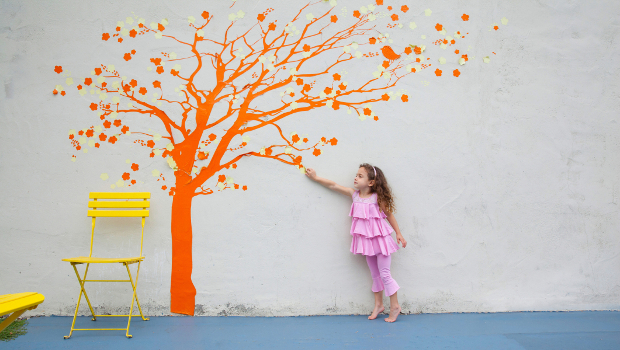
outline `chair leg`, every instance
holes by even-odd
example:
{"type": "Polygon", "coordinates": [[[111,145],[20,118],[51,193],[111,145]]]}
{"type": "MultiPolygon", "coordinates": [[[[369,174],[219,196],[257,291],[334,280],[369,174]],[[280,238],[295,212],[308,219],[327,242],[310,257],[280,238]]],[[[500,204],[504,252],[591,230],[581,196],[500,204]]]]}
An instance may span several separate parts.
{"type": "MultiPolygon", "coordinates": [[[[85,285],[89,264],[87,264],[85,272],[84,279],[80,281],[81,287],[83,291],[85,298],[87,302],[92,315],[92,321],[96,321],[96,316],[93,309],[89,299],[85,290],[85,285]]],[[[74,264],[74,268],[77,275],[77,269],[74,264]]],[[[79,274],[78,276],[78,281],[79,279],[79,274]]]]}
{"type": "MultiPolygon", "coordinates": [[[[139,309],[140,315],[142,319],[142,320],[147,321],[150,319],[146,317],[143,314],[140,303],[139,304],[139,299],[137,295],[137,286],[139,276],[140,266],[141,262],[138,262],[137,274],[136,275],[135,286],[131,279],[131,275],[129,276],[130,278],[130,282],[132,282],[132,287],[135,291],[135,296],[137,305],[139,309]]],[[[128,273],[129,271],[128,267],[127,265],[128,273]]]]}
{"type": "Polygon", "coordinates": [[[87,302],[89,306],[90,311],[93,316],[92,320],[96,320],[96,318],[88,297],[84,288],[84,281],[87,277],[87,273],[89,268],[89,264],[87,264],[85,271],[84,279],[80,279],[79,273],[75,265],[77,264],[72,264],[77,278],[81,288],[76,307],[71,327],[70,333],[68,336],[64,336],[64,339],[69,339],[71,336],[74,329],[76,319],[79,307],[81,300],[82,293],[83,293],[87,302]]]}
{"type": "Polygon", "coordinates": [[[126,266],[132,287],[133,292],[132,294],[132,298],[131,305],[129,313],[126,335],[127,338],[132,338],[132,335],[129,334],[129,330],[131,321],[131,319],[133,312],[133,307],[134,301],[136,297],[136,292],[127,263],[122,263],[126,266]]]}

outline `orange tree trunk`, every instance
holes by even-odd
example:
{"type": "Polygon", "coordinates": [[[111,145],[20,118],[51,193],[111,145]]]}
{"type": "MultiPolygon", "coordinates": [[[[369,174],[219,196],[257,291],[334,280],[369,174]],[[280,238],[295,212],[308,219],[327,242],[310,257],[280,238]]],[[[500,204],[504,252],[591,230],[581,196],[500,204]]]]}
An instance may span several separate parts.
{"type": "Polygon", "coordinates": [[[170,308],[171,312],[189,315],[194,315],[196,290],[191,279],[192,271],[192,235],[191,212],[191,205],[194,194],[193,189],[188,188],[184,185],[190,177],[178,170],[175,174],[177,178],[175,192],[173,199],[171,212],[172,258],[171,287],[171,304],[170,308]]]}

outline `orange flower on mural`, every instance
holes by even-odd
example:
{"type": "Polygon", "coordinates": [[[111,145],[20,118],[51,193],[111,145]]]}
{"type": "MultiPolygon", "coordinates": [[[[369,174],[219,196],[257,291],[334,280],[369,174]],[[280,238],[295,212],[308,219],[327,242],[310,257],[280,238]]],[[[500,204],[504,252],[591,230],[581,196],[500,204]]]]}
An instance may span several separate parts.
{"type": "MultiPolygon", "coordinates": [[[[241,170],[246,157],[266,158],[289,166],[304,173],[303,155],[324,156],[321,147],[338,145],[336,137],[319,139],[283,129],[283,119],[298,116],[311,117],[313,110],[351,114],[360,120],[379,120],[376,106],[381,103],[408,102],[409,98],[400,84],[407,75],[427,69],[431,64],[412,65],[429,58],[420,56],[425,49],[395,40],[372,28],[382,20],[388,29],[397,26],[398,14],[383,18],[373,4],[354,10],[352,16],[337,16],[333,6],[322,6],[321,1],[303,6],[288,20],[278,19],[266,26],[264,20],[271,9],[245,16],[244,10],[223,14],[231,23],[223,29],[206,29],[215,16],[208,12],[188,17],[189,33],[163,33],[169,24],[167,20],[145,24],[143,20],[129,31],[118,27],[112,37],[125,36],[125,45],[144,38],[167,41],[149,52],[160,52],[159,57],[140,57],[133,49],[118,61],[142,60],[149,65],[143,76],[136,72],[119,73],[122,67],[102,66],[93,68],[94,77],[82,79],[95,101],[88,106],[99,124],[84,130],[87,137],[99,138],[101,147],[131,138],[133,143],[146,148],[150,165],[131,163],[135,178],[146,170],[160,181],[174,181],[174,186],[157,186],[172,196],[171,221],[172,250],[171,312],[194,315],[196,289],[192,281],[192,242],[191,205],[194,197],[223,191],[248,188],[234,182],[232,172],[241,170]],[[270,144],[256,144],[249,135],[262,128],[274,129],[279,137],[270,144]],[[183,53],[163,52],[169,44],[179,45],[183,53]],[[359,64],[357,60],[370,60],[370,65],[359,64]],[[367,66],[373,67],[371,71],[360,69],[367,66]],[[418,55],[414,63],[412,52],[418,55]],[[165,175],[165,169],[175,176],[165,175]]],[[[92,145],[94,140],[85,143],[76,139],[74,131],[69,139],[76,150],[92,145]]],[[[136,185],[129,172],[123,172],[119,181],[130,181],[123,186],[136,185]]],[[[437,22],[434,29],[441,32],[445,28],[437,22]]],[[[58,74],[63,72],[61,65],[53,69],[58,74]]],[[[107,41],[111,34],[103,33],[102,40],[107,41]]],[[[78,88],[75,93],[85,94],[87,90],[78,88]]],[[[404,4],[400,9],[404,13],[410,9],[404,4]]],[[[383,5],[383,0],[376,0],[377,7],[383,5]]],[[[442,71],[436,68],[435,75],[441,76],[442,71]]],[[[65,92],[57,87],[54,93],[65,92]]],[[[447,40],[441,36],[433,40],[447,40]]],[[[461,73],[454,69],[454,77],[461,73]]]]}

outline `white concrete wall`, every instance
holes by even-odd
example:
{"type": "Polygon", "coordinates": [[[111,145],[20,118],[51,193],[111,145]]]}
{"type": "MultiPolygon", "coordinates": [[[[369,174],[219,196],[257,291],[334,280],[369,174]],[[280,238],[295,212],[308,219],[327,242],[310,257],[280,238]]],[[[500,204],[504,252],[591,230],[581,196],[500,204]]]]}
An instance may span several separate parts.
{"type": "MultiPolygon", "coordinates": [[[[408,18],[418,23],[417,33],[405,28],[390,31],[402,41],[430,33],[434,17],[426,18],[422,10],[431,7],[436,18],[454,18],[466,11],[478,30],[471,33],[472,58],[461,76],[437,78],[428,70],[404,83],[412,98],[409,104],[376,104],[381,121],[361,121],[344,113],[313,113],[284,121],[283,130],[309,134],[309,138],[336,137],[340,141],[336,147],[324,147],[322,156],[304,155],[304,165],[318,170],[318,175],[350,187],[359,164],[365,161],[382,167],[396,195],[396,219],[409,245],[393,255],[392,272],[402,289],[397,293],[405,313],[518,311],[523,310],[618,310],[620,305],[620,126],[620,87],[619,2],[489,1],[409,4],[408,18]],[[506,16],[509,24],[489,33],[488,26],[506,16]],[[487,65],[480,58],[496,51],[487,65]]],[[[103,2],[49,1],[0,1],[0,294],[34,291],[44,294],[47,300],[30,315],[72,315],[79,289],[72,267],[61,258],[88,254],[90,220],[86,215],[87,192],[109,190],[109,184],[128,168],[125,159],[140,160],[144,183],[130,189],[153,192],[151,217],[147,220],[144,260],[138,292],[145,310],[149,315],[169,315],[171,257],[170,218],[171,198],[154,182],[149,169],[164,169],[161,158],[152,159],[128,142],[78,155],[75,163],[66,132],[98,122],[81,98],[52,96],[51,90],[65,79],[52,71],[56,64],[76,77],[85,77],[97,63],[124,65],[120,47],[100,40],[102,33],[133,13],[150,21],[168,17],[171,31],[183,32],[188,14],[198,17],[203,10],[227,17],[229,2],[184,4],[168,1],[103,2]],[[107,182],[98,178],[103,171],[112,176],[107,182]]],[[[248,191],[226,191],[193,200],[194,255],[193,280],[197,289],[197,315],[299,315],[368,313],[372,307],[371,281],[364,257],[349,254],[350,200],[307,179],[291,166],[259,158],[245,158],[231,174],[237,183],[248,185],[248,191]]],[[[103,313],[124,310],[131,299],[128,287],[92,285],[88,288],[93,302],[103,313]]],[[[101,251],[109,249],[129,231],[139,230],[139,223],[111,219],[99,226],[101,251]]],[[[243,9],[251,19],[270,6],[276,10],[269,15],[285,24],[287,0],[248,2],[238,0],[233,10],[243,9]]],[[[138,47],[143,67],[149,56],[169,48],[145,39],[138,47]]],[[[93,268],[90,276],[122,277],[122,270],[117,267],[93,268]]],[[[260,148],[263,138],[257,137],[249,145],[260,148]]],[[[352,2],[339,1],[338,5],[353,10],[352,2]]],[[[130,252],[130,244],[124,244],[117,252],[130,252]]],[[[141,65],[136,77],[147,74],[141,65]]]]}

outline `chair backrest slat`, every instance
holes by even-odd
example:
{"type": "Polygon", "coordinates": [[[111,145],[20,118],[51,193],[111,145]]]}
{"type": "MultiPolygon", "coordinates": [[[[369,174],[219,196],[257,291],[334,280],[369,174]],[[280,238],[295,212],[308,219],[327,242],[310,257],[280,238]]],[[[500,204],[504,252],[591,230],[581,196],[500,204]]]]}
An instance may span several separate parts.
{"type": "Polygon", "coordinates": [[[152,193],[148,192],[90,192],[89,197],[91,199],[149,199],[152,193]]]}
{"type": "Polygon", "coordinates": [[[149,217],[149,210],[88,210],[88,216],[91,217],[149,217]]]}
{"type": "Polygon", "coordinates": [[[89,208],[146,208],[150,207],[150,201],[91,201],[87,204],[89,208]]]}

